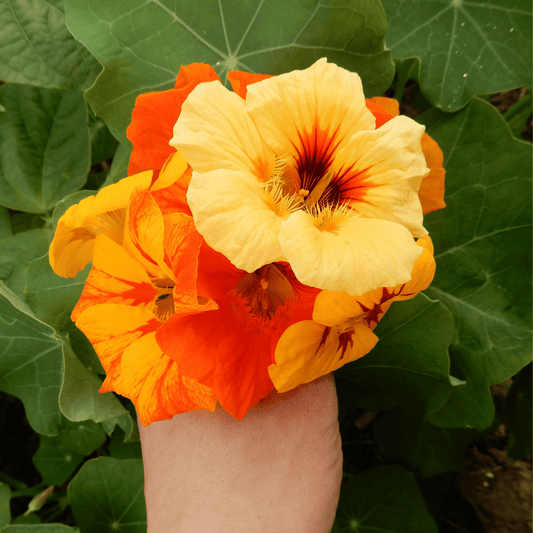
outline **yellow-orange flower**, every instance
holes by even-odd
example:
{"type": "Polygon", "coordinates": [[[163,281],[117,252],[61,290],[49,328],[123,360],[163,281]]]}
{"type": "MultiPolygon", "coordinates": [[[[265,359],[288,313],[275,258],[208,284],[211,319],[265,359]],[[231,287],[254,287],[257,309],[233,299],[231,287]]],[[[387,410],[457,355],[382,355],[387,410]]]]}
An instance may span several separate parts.
{"type": "Polygon", "coordinates": [[[429,173],[420,144],[424,128],[407,117],[395,117],[376,130],[374,116],[366,107],[360,78],[355,74],[319,59],[311,68],[270,78],[248,86],[245,100],[228,91],[217,81],[197,85],[183,105],[171,142],[183,155],[193,170],[187,197],[197,228],[211,247],[225,255],[239,268],[251,272],[269,263],[287,261],[299,280],[309,286],[357,295],[382,286],[391,286],[408,281],[414,264],[421,252],[413,237],[424,237],[427,233],[422,225],[422,210],[418,196],[421,181],[429,173]]]}
{"type": "Polygon", "coordinates": [[[290,390],[303,383],[309,382],[367,354],[375,345],[379,339],[372,331],[393,302],[410,299],[430,285],[435,273],[432,241],[428,236],[417,241],[417,245],[422,249],[422,253],[416,262],[409,282],[392,287],[383,287],[369,292],[361,296],[352,296],[347,293],[323,291],[316,298],[312,320],[302,321],[290,326],[282,335],[276,347],[274,364],[269,367],[269,374],[277,390],[283,392],[290,390]]]}

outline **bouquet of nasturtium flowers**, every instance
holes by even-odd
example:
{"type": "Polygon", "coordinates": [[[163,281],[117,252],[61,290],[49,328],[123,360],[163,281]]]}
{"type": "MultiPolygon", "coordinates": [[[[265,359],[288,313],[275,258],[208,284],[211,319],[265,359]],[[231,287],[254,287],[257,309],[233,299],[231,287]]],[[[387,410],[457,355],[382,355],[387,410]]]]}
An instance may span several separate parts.
{"type": "Polygon", "coordinates": [[[233,71],[227,75],[234,92],[225,89],[211,66],[197,63],[181,67],[173,89],[138,96],[127,135],[133,146],[127,177],[70,207],[59,220],[49,255],[51,266],[58,275],[72,277],[92,260],[92,267],[71,317],[93,345],[107,374],[100,392],[114,391],[132,400],[144,425],[195,409],[214,410],[217,401],[237,420],[274,389],[285,392],[328,373],[367,354],[379,341],[373,330],[394,301],[408,300],[429,286],[435,273],[432,242],[423,224],[423,214],[444,207],[443,152],[415,121],[399,114],[398,102],[385,97],[365,99],[360,77],[322,58],[306,69],[273,76],[233,71]]]}

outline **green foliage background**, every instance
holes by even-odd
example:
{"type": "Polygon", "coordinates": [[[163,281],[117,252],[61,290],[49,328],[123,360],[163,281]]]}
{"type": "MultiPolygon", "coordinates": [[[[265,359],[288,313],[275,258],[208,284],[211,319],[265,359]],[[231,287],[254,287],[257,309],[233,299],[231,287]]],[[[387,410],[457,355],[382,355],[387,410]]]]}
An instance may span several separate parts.
{"type": "Polygon", "coordinates": [[[146,531],[142,466],[134,409],[111,393],[98,394],[103,372],[92,346],[70,321],[70,313],[82,289],[88,268],[72,279],[58,278],[49,267],[47,252],[59,216],[74,203],[125,176],[130,149],[125,133],[137,94],[171,88],[181,64],[209,62],[224,81],[229,69],[276,74],[308,66],[321,56],[361,75],[367,97],[389,92],[400,101],[409,80],[419,81],[417,104],[419,120],[444,151],[447,209],[426,215],[425,224],[434,241],[437,273],[431,288],[413,300],[393,305],[375,331],[381,340],[370,354],[336,372],[341,420],[359,407],[382,414],[373,430],[381,452],[392,464],[351,474],[343,485],[334,531],[437,532],[437,527],[421,496],[417,480],[462,468],[466,447],[503,417],[509,433],[509,456],[514,460],[531,454],[531,356],[531,145],[523,140],[520,132],[531,114],[531,92],[502,116],[487,100],[492,93],[525,86],[531,90],[531,4],[528,0],[455,1],[371,0],[147,0],[0,0],[0,81],[0,215],[0,390],[21,399],[31,428],[40,435],[40,446],[32,460],[43,482],[32,488],[0,471],[0,530],[5,533],[146,531]],[[516,375],[501,413],[495,412],[490,386],[516,375]],[[34,496],[25,515],[11,516],[10,503],[34,496]],[[49,485],[57,488],[45,503],[40,495],[49,485]]]}

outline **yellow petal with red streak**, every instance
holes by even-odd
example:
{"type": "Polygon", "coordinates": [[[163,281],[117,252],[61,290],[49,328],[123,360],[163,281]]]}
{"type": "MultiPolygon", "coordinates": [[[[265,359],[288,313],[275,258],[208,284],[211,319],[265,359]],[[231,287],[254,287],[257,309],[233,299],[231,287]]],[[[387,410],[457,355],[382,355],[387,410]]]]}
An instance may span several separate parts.
{"type": "Polygon", "coordinates": [[[278,392],[285,392],[294,388],[301,384],[310,382],[339,368],[348,362],[353,361],[365,355],[374,347],[378,339],[370,329],[363,324],[355,324],[349,332],[341,334],[337,328],[329,328],[312,321],[301,321],[289,327],[282,335],[276,347],[275,354],[275,364],[268,366],[269,375],[278,392]]]}
{"type": "Polygon", "coordinates": [[[150,279],[142,265],[128,254],[123,248],[101,233],[94,240],[93,266],[85,283],[82,294],[72,313],[72,320],[76,321],[79,315],[87,309],[95,305],[106,303],[129,305],[148,305],[155,299],[157,292],[153,286],[150,279]]]}
{"type": "Polygon", "coordinates": [[[165,162],[160,172],[158,177],[154,183],[150,188],[150,191],[153,192],[170,186],[178,180],[186,170],[188,165],[184,158],[179,152],[174,152],[165,162]]]}
{"type": "Polygon", "coordinates": [[[121,360],[123,352],[131,343],[149,333],[156,331],[161,324],[150,310],[145,307],[133,307],[125,305],[111,304],[101,304],[89,308],[80,314],[76,321],[76,325],[87,337],[93,346],[107,375],[106,384],[106,390],[111,390],[121,371],[121,360]]]}

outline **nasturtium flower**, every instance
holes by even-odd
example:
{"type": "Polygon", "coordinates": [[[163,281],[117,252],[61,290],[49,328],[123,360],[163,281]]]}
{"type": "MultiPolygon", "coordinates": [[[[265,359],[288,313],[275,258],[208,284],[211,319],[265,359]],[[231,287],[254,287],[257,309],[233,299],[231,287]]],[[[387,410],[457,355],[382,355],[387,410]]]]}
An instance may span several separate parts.
{"type": "Polygon", "coordinates": [[[367,354],[375,345],[379,339],[372,331],[393,302],[410,299],[429,286],[435,274],[432,240],[428,236],[417,241],[417,245],[422,249],[422,253],[415,263],[410,281],[393,287],[380,287],[361,296],[352,296],[347,293],[323,291],[316,297],[312,320],[301,321],[286,329],[277,344],[275,352],[275,363],[269,367],[269,374],[278,392],[286,392],[303,383],[309,382],[367,354]]]}
{"type": "Polygon", "coordinates": [[[373,329],[393,301],[411,298],[430,283],[435,270],[431,242],[422,224],[422,214],[443,207],[444,174],[440,149],[413,120],[398,116],[397,102],[386,98],[364,99],[360,78],[322,59],[308,69],[275,77],[234,71],[227,74],[234,92],[225,90],[212,67],[198,63],[181,68],[174,89],[138,96],[127,134],[133,145],[128,177],[69,208],[60,219],[50,250],[51,267],[61,276],[74,276],[92,259],[92,268],[71,317],[92,343],[107,374],[100,392],[113,391],[132,399],[143,425],[194,409],[214,409],[217,401],[237,420],[274,388],[282,392],[314,379],[366,354],[378,342],[373,329]]]}
{"type": "Polygon", "coordinates": [[[366,107],[360,77],[322,59],[307,69],[277,76],[247,86],[246,101],[227,90],[217,81],[198,84],[183,104],[171,143],[185,158],[193,170],[187,197],[198,230],[212,248],[224,254],[237,267],[250,273],[272,262],[287,261],[300,282],[313,287],[358,295],[382,286],[391,286],[409,281],[412,268],[421,251],[413,237],[425,237],[427,233],[422,224],[422,208],[417,194],[423,179],[429,173],[421,146],[424,128],[407,117],[394,117],[376,130],[374,116],[366,107]]]}

